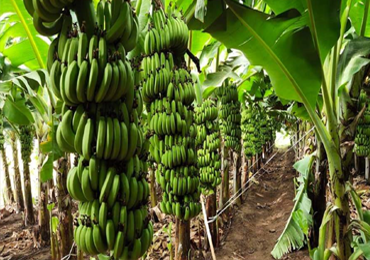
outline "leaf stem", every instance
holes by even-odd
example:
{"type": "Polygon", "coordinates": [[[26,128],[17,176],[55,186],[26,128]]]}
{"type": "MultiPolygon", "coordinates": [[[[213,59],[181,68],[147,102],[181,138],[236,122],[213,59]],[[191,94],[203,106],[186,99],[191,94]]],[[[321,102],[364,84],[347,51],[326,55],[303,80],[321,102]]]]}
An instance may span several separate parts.
{"type": "Polygon", "coordinates": [[[20,10],[15,0],[11,0],[11,2],[25,30],[31,45],[34,52],[36,56],[36,58],[40,67],[40,68],[44,69],[45,67],[45,65],[38,48],[36,44],[33,36],[27,24],[25,19],[20,10]]]}

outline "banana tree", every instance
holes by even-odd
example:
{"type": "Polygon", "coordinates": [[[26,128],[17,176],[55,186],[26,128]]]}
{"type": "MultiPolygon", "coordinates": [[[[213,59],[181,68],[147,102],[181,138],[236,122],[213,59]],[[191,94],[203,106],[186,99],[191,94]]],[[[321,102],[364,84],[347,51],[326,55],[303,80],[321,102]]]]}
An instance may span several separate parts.
{"type": "MultiPolygon", "coordinates": [[[[338,64],[345,37],[351,1],[333,1],[329,0],[285,1],[268,0],[264,1],[272,8],[273,15],[256,10],[231,0],[224,0],[229,7],[205,30],[229,48],[235,48],[241,50],[252,64],[262,66],[270,76],[272,84],[278,96],[288,100],[296,100],[304,105],[310,118],[313,123],[326,151],[328,159],[331,189],[334,204],[338,208],[334,213],[337,254],[338,259],[348,259],[351,254],[351,235],[348,229],[350,219],[348,195],[345,191],[345,183],[349,175],[341,156],[341,137],[337,130],[341,127],[339,99],[338,93],[339,89],[337,78],[341,74],[338,70],[338,64]],[[320,92],[323,96],[324,104],[322,111],[316,109],[317,97],[320,92]],[[321,116],[321,111],[325,117],[324,121],[321,116]]],[[[361,24],[366,24],[366,20],[361,24]]]]}

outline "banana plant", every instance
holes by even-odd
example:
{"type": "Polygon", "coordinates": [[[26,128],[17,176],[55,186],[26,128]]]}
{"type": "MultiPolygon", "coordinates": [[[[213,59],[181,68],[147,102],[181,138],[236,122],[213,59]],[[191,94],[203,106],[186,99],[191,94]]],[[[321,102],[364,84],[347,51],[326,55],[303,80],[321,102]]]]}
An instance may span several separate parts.
{"type": "MultiPolygon", "coordinates": [[[[351,254],[351,235],[346,232],[350,223],[349,206],[349,198],[345,191],[345,183],[348,177],[347,169],[341,157],[341,138],[337,130],[340,125],[339,87],[336,79],[341,73],[337,70],[342,48],[344,47],[345,35],[352,1],[315,0],[299,1],[288,1],[266,0],[265,2],[271,7],[273,14],[267,14],[232,0],[224,0],[228,6],[212,25],[205,30],[229,48],[235,48],[241,50],[253,65],[260,65],[267,71],[277,95],[281,98],[298,101],[304,105],[311,120],[316,128],[317,134],[322,141],[328,156],[329,171],[334,202],[337,209],[334,214],[338,259],[348,259],[351,254]],[[325,115],[325,122],[321,117],[321,111],[316,109],[317,98],[320,92],[324,98],[323,111],[325,115]]],[[[367,17],[362,24],[367,24],[367,17]]]]}

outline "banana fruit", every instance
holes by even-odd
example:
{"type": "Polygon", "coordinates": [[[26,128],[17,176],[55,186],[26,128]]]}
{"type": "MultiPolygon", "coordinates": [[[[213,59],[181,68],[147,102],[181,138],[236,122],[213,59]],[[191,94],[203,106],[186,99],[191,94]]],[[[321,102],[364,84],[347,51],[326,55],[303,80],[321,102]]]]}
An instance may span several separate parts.
{"type": "Polygon", "coordinates": [[[216,187],[221,183],[221,177],[220,173],[221,165],[221,160],[219,153],[221,144],[219,127],[217,119],[218,119],[218,110],[215,101],[207,98],[200,106],[196,107],[194,120],[197,125],[196,147],[198,148],[197,153],[197,164],[200,174],[200,181],[202,193],[206,195],[216,191],[216,187]]]}
{"type": "MultiPolygon", "coordinates": [[[[142,99],[147,109],[147,124],[149,136],[148,145],[151,160],[156,164],[155,174],[157,183],[162,187],[163,194],[160,209],[167,214],[173,215],[180,219],[187,221],[199,214],[201,208],[199,203],[200,189],[199,175],[197,167],[197,154],[195,149],[197,129],[193,104],[195,97],[194,83],[190,72],[184,64],[175,64],[175,61],[181,60],[187,48],[188,38],[188,29],[181,16],[170,13],[166,14],[163,10],[155,10],[150,18],[151,22],[144,41],[144,49],[145,57],[142,58],[140,75],[142,88],[142,99]]],[[[128,203],[128,208],[135,204],[131,201],[137,196],[130,192],[128,203]]],[[[139,191],[142,185],[130,180],[130,189],[137,186],[139,191]]],[[[135,246],[140,247],[138,241],[132,240],[135,246]]],[[[143,240],[140,245],[146,247],[147,241],[143,240]]],[[[128,170],[127,175],[132,173],[128,170]]],[[[146,182],[143,189],[146,189],[146,182]]]]}
{"type": "MultiPolygon", "coordinates": [[[[153,227],[149,219],[147,203],[150,192],[146,177],[148,166],[146,161],[149,147],[142,128],[142,116],[144,108],[143,96],[139,87],[139,68],[134,66],[125,55],[136,47],[139,35],[138,19],[129,1],[113,0],[100,0],[97,6],[96,15],[97,24],[80,23],[79,25],[72,23],[72,17],[69,10],[75,8],[74,0],[26,0],[28,10],[32,15],[35,28],[41,35],[50,36],[57,35],[50,45],[47,64],[50,75],[50,90],[62,105],[61,122],[57,125],[55,135],[58,146],[62,152],[79,154],[75,166],[71,168],[67,176],[67,189],[72,199],[79,201],[78,214],[75,223],[74,237],[77,245],[85,254],[94,256],[100,254],[110,255],[114,259],[138,259],[148,250],[153,238],[153,227]],[[91,27],[96,28],[91,34],[91,27]]],[[[168,69],[166,76],[172,72],[168,69]]],[[[79,23],[82,17],[77,17],[79,23]]]]}

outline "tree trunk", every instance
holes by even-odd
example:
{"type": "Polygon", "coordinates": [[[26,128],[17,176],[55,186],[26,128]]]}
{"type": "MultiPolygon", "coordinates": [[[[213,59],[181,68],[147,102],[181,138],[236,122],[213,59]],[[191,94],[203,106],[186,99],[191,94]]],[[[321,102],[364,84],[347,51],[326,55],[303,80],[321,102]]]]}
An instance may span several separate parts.
{"type": "Polygon", "coordinates": [[[369,166],[370,168],[369,163],[369,157],[366,157],[365,160],[365,179],[367,184],[368,184],[370,183],[369,172],[369,166]]]}
{"type": "Polygon", "coordinates": [[[152,167],[149,168],[150,180],[150,192],[151,204],[152,208],[156,207],[157,203],[157,198],[155,184],[156,186],[155,177],[154,171],[152,167]]]}
{"type": "MultiPolygon", "coordinates": [[[[38,212],[38,221],[41,244],[42,245],[48,245],[50,242],[50,219],[49,212],[47,208],[48,202],[48,194],[47,183],[41,181],[41,171],[44,159],[45,159],[45,155],[43,153],[39,152],[39,161],[38,165],[39,181],[38,206],[39,207],[38,212]]],[[[41,141],[39,139],[39,150],[41,141]]]]}
{"type": "Polygon", "coordinates": [[[72,208],[72,200],[68,193],[66,184],[67,176],[69,169],[68,165],[68,161],[65,157],[58,160],[57,184],[57,188],[58,194],[57,198],[58,204],[58,215],[60,224],[59,225],[60,249],[61,258],[68,255],[71,249],[72,244],[73,240],[73,219],[71,210],[72,208]]]}
{"type": "Polygon", "coordinates": [[[17,209],[20,211],[24,211],[24,202],[22,188],[22,184],[20,171],[19,166],[18,149],[16,135],[13,131],[9,134],[11,134],[11,145],[13,153],[14,173],[14,178],[15,190],[17,209]]]}
{"type": "Polygon", "coordinates": [[[21,151],[23,164],[23,183],[24,187],[25,209],[26,207],[25,214],[25,225],[31,225],[35,224],[35,220],[33,208],[32,193],[31,189],[30,166],[31,156],[33,144],[33,131],[31,127],[27,126],[20,127],[21,134],[20,132],[21,151]]]}
{"type": "Polygon", "coordinates": [[[56,193],[55,189],[54,180],[52,179],[47,181],[47,186],[49,197],[49,201],[53,203],[57,202],[56,201],[56,196],[55,192],[56,193]]]}
{"type": "Polygon", "coordinates": [[[11,185],[9,170],[9,166],[7,162],[6,153],[4,148],[3,146],[0,150],[2,161],[4,174],[5,176],[5,192],[7,203],[9,203],[11,204],[15,202],[14,197],[14,196],[11,185]]]}
{"type": "MultiPolygon", "coordinates": [[[[239,153],[238,153],[234,151],[233,154],[233,188],[234,194],[241,192],[240,190],[241,188],[241,181],[240,162],[240,158],[239,153]]],[[[241,205],[242,201],[242,196],[239,196],[235,201],[235,203],[239,206],[241,205]]]]}
{"type": "MultiPolygon", "coordinates": [[[[208,218],[211,218],[215,216],[216,214],[217,205],[216,204],[216,191],[214,191],[214,193],[207,196],[206,205],[206,213],[208,218]]],[[[209,223],[209,227],[212,238],[212,242],[214,247],[217,247],[218,245],[218,238],[217,225],[217,221],[213,221],[212,223],[209,223]]],[[[205,234],[206,245],[208,246],[208,238],[205,234]]],[[[204,220],[207,221],[209,220],[204,220]]]]}
{"type": "MultiPolygon", "coordinates": [[[[221,148],[221,165],[222,181],[221,185],[222,187],[221,191],[222,189],[220,204],[220,210],[224,207],[226,203],[229,199],[230,194],[229,193],[229,161],[230,155],[229,157],[230,149],[228,152],[226,148],[225,149],[224,143],[222,143],[221,148]]],[[[228,215],[228,209],[223,212],[227,215],[228,215]]]]}
{"type": "Polygon", "coordinates": [[[49,212],[47,208],[48,202],[48,191],[46,183],[39,181],[39,202],[38,219],[40,236],[42,245],[48,245],[50,241],[50,219],[49,212]]]}
{"type": "Polygon", "coordinates": [[[177,238],[175,250],[175,259],[178,260],[186,260],[191,259],[190,253],[190,221],[188,221],[180,220],[176,218],[177,225],[176,223],[177,231],[176,230],[177,235],[177,238]]]}
{"type": "Polygon", "coordinates": [[[316,167],[314,175],[315,177],[313,185],[312,203],[313,213],[313,227],[312,234],[310,238],[311,247],[313,248],[318,246],[319,238],[319,234],[320,228],[326,207],[326,198],[327,178],[327,174],[328,168],[325,150],[321,142],[317,138],[317,146],[316,150],[317,152],[316,167]]]}

